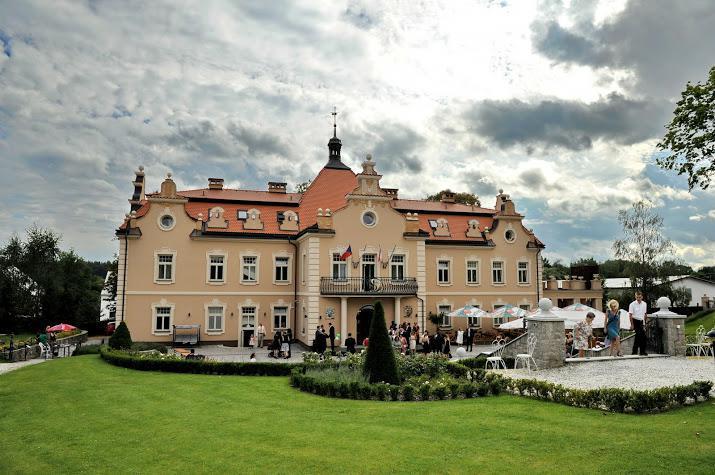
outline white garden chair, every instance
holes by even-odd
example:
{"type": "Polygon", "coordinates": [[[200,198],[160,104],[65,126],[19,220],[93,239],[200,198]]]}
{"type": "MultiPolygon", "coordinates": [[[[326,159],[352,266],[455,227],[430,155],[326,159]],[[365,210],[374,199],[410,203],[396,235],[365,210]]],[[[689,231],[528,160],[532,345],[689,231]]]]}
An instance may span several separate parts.
{"type": "Polygon", "coordinates": [[[522,366],[527,368],[530,373],[531,370],[532,362],[535,370],[538,370],[538,367],[533,357],[534,350],[537,342],[537,338],[535,334],[529,334],[527,338],[527,353],[517,354],[516,357],[514,369],[518,369],[521,361],[522,366]]]}
{"type": "Polygon", "coordinates": [[[705,330],[703,325],[700,325],[696,330],[695,338],[693,343],[686,344],[686,355],[690,351],[691,355],[696,356],[709,356],[709,348],[707,343],[705,343],[705,330]]]}
{"type": "Polygon", "coordinates": [[[40,349],[40,358],[49,359],[53,357],[50,345],[46,344],[44,344],[40,342],[39,344],[38,342],[40,349]]]}
{"type": "Polygon", "coordinates": [[[502,357],[503,350],[506,344],[506,341],[502,339],[495,339],[492,343],[493,350],[490,356],[486,358],[485,369],[491,368],[492,369],[507,369],[505,362],[502,357]]]}

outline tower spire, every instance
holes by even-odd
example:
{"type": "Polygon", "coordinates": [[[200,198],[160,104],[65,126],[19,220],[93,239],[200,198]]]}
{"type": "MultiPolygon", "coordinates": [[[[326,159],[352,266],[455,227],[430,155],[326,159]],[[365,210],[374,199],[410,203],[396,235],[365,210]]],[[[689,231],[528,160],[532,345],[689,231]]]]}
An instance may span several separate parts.
{"type": "Polygon", "coordinates": [[[329,161],[324,167],[336,169],[350,169],[349,167],[342,163],[340,153],[342,145],[340,140],[337,136],[337,122],[336,118],[337,114],[337,110],[334,106],[331,114],[333,117],[333,137],[329,139],[328,145],[329,151],[329,161]]]}
{"type": "Polygon", "coordinates": [[[335,106],[334,105],[333,111],[331,115],[333,116],[333,122],[334,133],[333,137],[336,138],[337,138],[336,130],[337,128],[336,121],[337,111],[335,106]]]}

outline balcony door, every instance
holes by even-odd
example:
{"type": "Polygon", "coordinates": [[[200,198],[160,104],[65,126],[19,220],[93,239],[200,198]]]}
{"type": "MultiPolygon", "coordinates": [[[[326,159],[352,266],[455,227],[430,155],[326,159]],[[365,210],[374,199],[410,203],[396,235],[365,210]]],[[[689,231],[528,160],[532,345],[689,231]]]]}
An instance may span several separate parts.
{"type": "Polygon", "coordinates": [[[371,280],[375,277],[376,273],[376,254],[363,254],[362,259],[362,275],[363,291],[368,291],[372,290],[371,280]]]}

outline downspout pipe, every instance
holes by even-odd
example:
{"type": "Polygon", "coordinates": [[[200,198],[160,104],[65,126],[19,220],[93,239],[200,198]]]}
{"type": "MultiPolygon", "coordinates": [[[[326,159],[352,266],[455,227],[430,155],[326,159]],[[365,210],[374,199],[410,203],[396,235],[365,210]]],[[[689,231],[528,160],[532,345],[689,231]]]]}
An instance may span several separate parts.
{"type": "Polygon", "coordinates": [[[293,279],[294,283],[293,308],[293,316],[292,329],[291,335],[295,341],[296,337],[295,333],[297,329],[297,306],[298,302],[297,298],[298,278],[298,260],[299,262],[298,249],[297,245],[293,240],[289,238],[288,241],[294,248],[295,252],[294,253],[293,279]]]}

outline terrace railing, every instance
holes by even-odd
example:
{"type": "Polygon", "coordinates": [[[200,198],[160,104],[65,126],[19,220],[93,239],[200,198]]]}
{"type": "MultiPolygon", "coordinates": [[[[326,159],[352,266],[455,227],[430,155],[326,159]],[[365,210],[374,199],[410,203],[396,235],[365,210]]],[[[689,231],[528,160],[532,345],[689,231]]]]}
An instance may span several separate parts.
{"type": "Polygon", "coordinates": [[[353,277],[341,279],[329,277],[321,277],[320,286],[321,295],[416,295],[418,288],[416,278],[393,279],[385,277],[366,278],[358,277],[353,277]]]}

